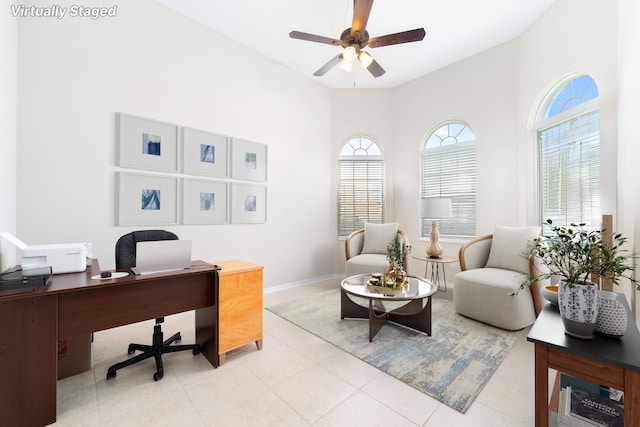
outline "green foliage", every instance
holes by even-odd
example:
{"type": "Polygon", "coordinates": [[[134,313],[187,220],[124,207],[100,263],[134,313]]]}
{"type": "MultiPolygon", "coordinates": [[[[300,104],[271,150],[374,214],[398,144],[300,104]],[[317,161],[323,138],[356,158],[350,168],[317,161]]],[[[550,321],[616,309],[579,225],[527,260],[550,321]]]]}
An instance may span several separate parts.
{"type": "Polygon", "coordinates": [[[403,252],[402,248],[402,244],[397,236],[395,241],[387,246],[387,250],[389,253],[387,256],[387,261],[395,268],[399,268],[404,270],[404,262],[407,256],[411,251],[411,246],[407,244],[406,251],[403,252]]]}
{"type": "Polygon", "coordinates": [[[544,240],[535,240],[530,256],[536,257],[549,270],[540,274],[532,280],[527,280],[521,287],[530,282],[548,279],[553,276],[558,276],[565,280],[566,285],[571,287],[575,284],[590,280],[591,274],[594,273],[601,277],[609,279],[612,283],[619,285],[621,279],[628,279],[640,291],[640,284],[631,274],[635,269],[634,256],[627,253],[623,247],[627,239],[619,233],[611,233],[611,243],[604,243],[603,238],[605,231],[586,230],[584,223],[578,224],[572,223],[569,227],[559,226],[554,226],[549,218],[547,221],[555,235],[544,240]]]}

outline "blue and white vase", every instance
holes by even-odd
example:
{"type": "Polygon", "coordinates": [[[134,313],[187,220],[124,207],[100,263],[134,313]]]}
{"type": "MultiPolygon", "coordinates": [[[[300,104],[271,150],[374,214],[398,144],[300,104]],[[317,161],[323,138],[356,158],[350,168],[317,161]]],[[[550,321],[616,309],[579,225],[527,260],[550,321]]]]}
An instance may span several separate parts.
{"type": "Polygon", "coordinates": [[[592,339],[594,328],[596,324],[598,315],[598,287],[595,283],[587,281],[579,283],[575,283],[570,287],[564,280],[560,282],[559,291],[559,307],[565,330],[565,334],[582,339],[592,339]]]}
{"type": "Polygon", "coordinates": [[[619,337],[623,336],[627,329],[627,313],[626,309],[617,299],[617,294],[613,292],[603,291],[599,291],[599,299],[598,316],[594,331],[600,334],[613,337],[619,337]]]}

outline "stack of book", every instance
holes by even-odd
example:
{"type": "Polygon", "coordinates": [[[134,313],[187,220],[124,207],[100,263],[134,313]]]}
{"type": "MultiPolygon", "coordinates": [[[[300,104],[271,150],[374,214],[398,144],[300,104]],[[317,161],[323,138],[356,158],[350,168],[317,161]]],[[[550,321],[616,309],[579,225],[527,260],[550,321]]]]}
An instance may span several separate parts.
{"type": "Polygon", "coordinates": [[[624,427],[624,406],[621,402],[611,399],[610,397],[578,385],[565,385],[560,391],[558,414],[558,426],[571,426],[575,427],[590,426],[597,426],[624,427]]]}

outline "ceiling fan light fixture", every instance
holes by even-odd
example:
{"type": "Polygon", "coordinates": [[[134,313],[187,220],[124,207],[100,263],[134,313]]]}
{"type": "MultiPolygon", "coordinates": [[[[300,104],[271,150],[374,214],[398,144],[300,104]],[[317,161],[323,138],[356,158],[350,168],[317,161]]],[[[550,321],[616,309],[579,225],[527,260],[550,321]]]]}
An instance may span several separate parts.
{"type": "Polygon", "coordinates": [[[343,60],[341,65],[340,66],[341,69],[347,72],[351,72],[353,63],[351,61],[347,61],[346,59],[344,60],[343,60]]]}
{"type": "Polygon", "coordinates": [[[368,68],[371,64],[373,62],[373,58],[369,53],[364,51],[360,51],[358,58],[364,67],[364,68],[368,68]]]}
{"type": "Polygon", "coordinates": [[[350,45],[345,48],[343,52],[343,57],[346,60],[344,61],[353,62],[357,56],[357,48],[352,45],[350,45]]]}

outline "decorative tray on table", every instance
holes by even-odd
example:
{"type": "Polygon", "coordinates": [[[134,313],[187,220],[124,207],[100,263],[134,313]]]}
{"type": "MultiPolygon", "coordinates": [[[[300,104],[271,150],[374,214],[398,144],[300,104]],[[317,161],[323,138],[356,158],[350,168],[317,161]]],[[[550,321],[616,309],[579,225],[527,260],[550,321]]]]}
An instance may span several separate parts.
{"type": "Polygon", "coordinates": [[[408,283],[406,277],[399,280],[393,277],[379,273],[374,273],[366,282],[366,286],[369,291],[379,293],[388,296],[394,296],[399,295],[406,291],[408,283]]]}

